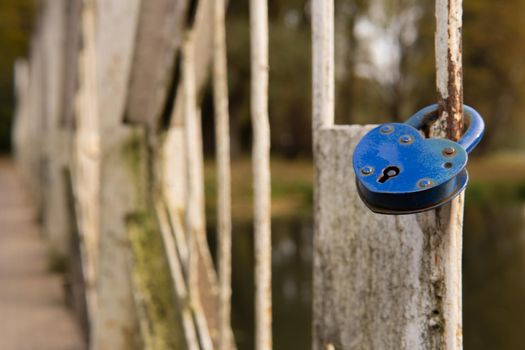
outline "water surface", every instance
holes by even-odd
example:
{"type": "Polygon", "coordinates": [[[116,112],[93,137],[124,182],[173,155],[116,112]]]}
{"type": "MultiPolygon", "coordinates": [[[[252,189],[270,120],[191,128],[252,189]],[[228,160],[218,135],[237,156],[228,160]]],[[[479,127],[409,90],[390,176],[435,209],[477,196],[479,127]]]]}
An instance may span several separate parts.
{"type": "MultiPolygon", "coordinates": [[[[465,218],[463,261],[464,299],[464,339],[465,349],[482,350],[504,350],[525,349],[525,201],[484,201],[478,204],[467,197],[467,206],[465,218]]],[[[274,219],[272,224],[273,252],[272,262],[273,278],[274,350],[311,349],[312,251],[312,221],[310,216],[303,216],[274,219]]],[[[239,350],[253,350],[254,338],[254,317],[253,304],[254,282],[253,269],[253,237],[250,223],[234,223],[233,252],[233,300],[232,321],[239,350]]],[[[212,228],[210,238],[214,236],[212,228]]]]}

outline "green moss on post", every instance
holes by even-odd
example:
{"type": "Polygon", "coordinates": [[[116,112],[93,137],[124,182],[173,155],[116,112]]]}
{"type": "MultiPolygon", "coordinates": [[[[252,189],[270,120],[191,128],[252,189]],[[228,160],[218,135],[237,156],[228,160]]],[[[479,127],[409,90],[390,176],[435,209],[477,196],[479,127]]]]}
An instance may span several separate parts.
{"type": "Polygon", "coordinates": [[[158,230],[158,226],[153,212],[149,211],[132,215],[128,219],[128,229],[133,255],[133,277],[140,307],[144,314],[140,322],[144,348],[149,350],[178,349],[186,349],[179,308],[175,301],[173,288],[164,247],[158,230]]]}

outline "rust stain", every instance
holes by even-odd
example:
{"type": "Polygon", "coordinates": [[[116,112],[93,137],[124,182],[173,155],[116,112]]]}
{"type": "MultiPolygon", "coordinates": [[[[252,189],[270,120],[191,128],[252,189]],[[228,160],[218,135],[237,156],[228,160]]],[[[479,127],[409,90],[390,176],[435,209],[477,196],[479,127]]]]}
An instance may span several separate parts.
{"type": "MultiPolygon", "coordinates": [[[[450,47],[448,48],[447,57],[448,85],[447,84],[448,97],[439,96],[439,112],[442,117],[446,112],[446,137],[455,141],[459,140],[462,134],[464,128],[463,107],[463,71],[461,63],[462,61],[462,44],[460,39],[459,45],[457,61],[455,61],[450,47]]],[[[452,36],[451,30],[459,30],[459,38],[461,38],[462,26],[456,29],[449,25],[447,33],[449,40],[452,36]]],[[[448,22],[450,22],[452,15],[451,1],[447,1],[448,17],[448,22]]]]}

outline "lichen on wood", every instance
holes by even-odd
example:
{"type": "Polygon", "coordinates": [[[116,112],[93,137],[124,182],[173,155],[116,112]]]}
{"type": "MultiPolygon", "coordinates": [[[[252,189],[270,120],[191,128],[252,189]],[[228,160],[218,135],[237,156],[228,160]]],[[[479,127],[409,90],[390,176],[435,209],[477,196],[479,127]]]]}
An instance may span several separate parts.
{"type": "Polygon", "coordinates": [[[145,350],[182,349],[186,347],[181,318],[180,308],[175,301],[173,288],[165,252],[154,213],[150,210],[128,216],[127,221],[130,242],[132,250],[132,269],[138,297],[136,302],[145,310],[146,319],[141,321],[141,334],[143,345],[145,350]]]}

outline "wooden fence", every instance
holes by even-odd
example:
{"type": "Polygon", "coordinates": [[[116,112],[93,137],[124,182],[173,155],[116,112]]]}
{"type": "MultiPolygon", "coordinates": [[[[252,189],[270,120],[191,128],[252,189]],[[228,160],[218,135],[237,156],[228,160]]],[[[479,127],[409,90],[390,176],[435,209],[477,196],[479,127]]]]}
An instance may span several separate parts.
{"type": "MultiPolygon", "coordinates": [[[[86,324],[86,336],[92,349],[234,349],[235,338],[230,325],[231,271],[231,202],[227,62],[225,41],[225,0],[41,0],[29,61],[18,61],[15,68],[18,104],[14,141],[19,167],[38,204],[53,256],[82,266],[69,272],[76,309],[86,324]],[[218,201],[218,263],[215,269],[206,239],[200,97],[211,77],[214,94],[218,201]]],[[[313,0],[311,4],[313,56],[313,144],[316,173],[315,202],[313,349],[461,349],[461,236],[463,197],[444,208],[429,213],[400,217],[375,215],[368,211],[357,197],[352,168],[352,148],[371,126],[334,125],[334,0],[313,0]]],[[[270,189],[268,95],[268,12],[266,0],[250,0],[251,62],[251,93],[253,136],[256,350],[272,349],[270,189]]],[[[462,119],[461,54],[461,0],[436,0],[437,31],[436,36],[437,86],[443,118],[433,129],[434,136],[458,137],[462,119]]]]}

